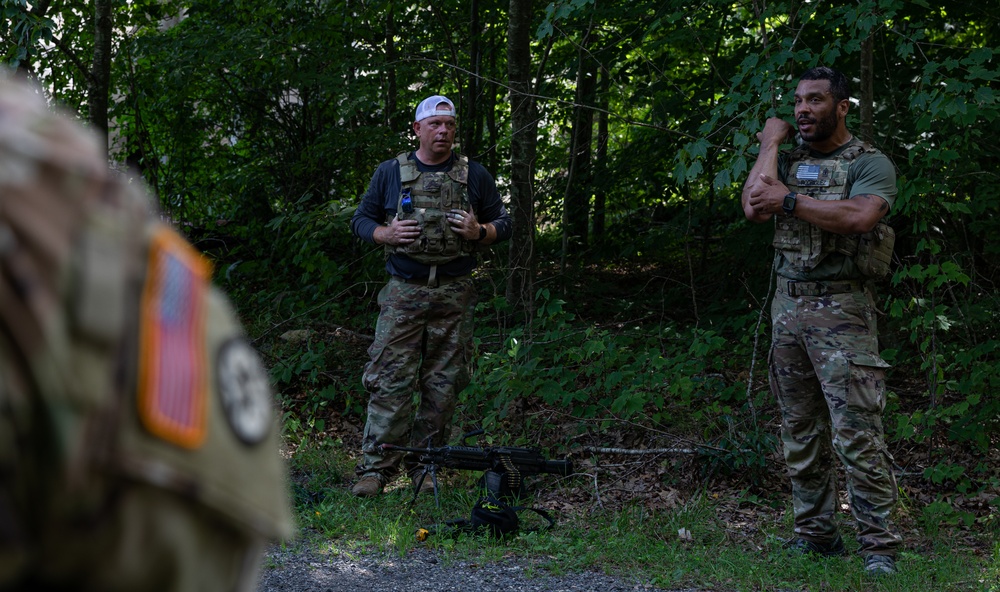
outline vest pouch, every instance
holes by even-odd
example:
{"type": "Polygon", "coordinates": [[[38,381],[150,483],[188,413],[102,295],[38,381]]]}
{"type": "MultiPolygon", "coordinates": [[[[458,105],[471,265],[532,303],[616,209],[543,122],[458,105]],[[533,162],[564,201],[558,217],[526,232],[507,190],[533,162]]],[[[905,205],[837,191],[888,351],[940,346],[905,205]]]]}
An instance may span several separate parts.
{"type": "Polygon", "coordinates": [[[859,235],[837,235],[834,240],[836,252],[850,257],[854,257],[858,253],[859,235]]]}
{"type": "Polygon", "coordinates": [[[772,245],[782,253],[789,262],[796,268],[806,271],[813,269],[819,262],[823,256],[833,249],[824,244],[824,238],[822,230],[803,221],[792,217],[776,216],[776,230],[772,245]]]}
{"type": "Polygon", "coordinates": [[[444,245],[443,254],[450,256],[456,256],[456,257],[462,253],[460,242],[461,241],[460,237],[453,232],[447,232],[444,237],[444,245]]]}
{"type": "Polygon", "coordinates": [[[895,239],[894,229],[887,224],[881,222],[870,232],[860,235],[857,245],[857,253],[854,258],[855,265],[864,276],[874,278],[882,278],[888,275],[890,268],[895,239]]]}
{"type": "Polygon", "coordinates": [[[425,215],[423,226],[423,237],[426,241],[423,246],[423,251],[429,254],[440,254],[444,252],[445,248],[445,238],[450,232],[450,228],[447,228],[447,220],[445,214],[440,210],[428,210],[425,215]]]}
{"type": "Polygon", "coordinates": [[[424,243],[424,247],[421,251],[430,255],[441,254],[444,249],[444,243],[443,238],[439,237],[429,236],[424,243]]]}
{"type": "Polygon", "coordinates": [[[795,219],[787,216],[775,216],[776,230],[773,239],[772,244],[775,249],[788,253],[791,252],[797,252],[801,249],[802,239],[800,231],[800,225],[796,223],[795,219]]]}

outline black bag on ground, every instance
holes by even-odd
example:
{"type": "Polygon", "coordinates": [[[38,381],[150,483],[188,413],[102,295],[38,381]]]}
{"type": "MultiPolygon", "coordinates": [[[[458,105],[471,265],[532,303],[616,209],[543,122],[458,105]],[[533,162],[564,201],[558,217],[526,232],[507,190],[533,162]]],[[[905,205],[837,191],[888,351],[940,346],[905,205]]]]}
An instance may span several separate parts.
{"type": "Polygon", "coordinates": [[[486,534],[499,539],[514,535],[520,532],[531,532],[551,529],[556,522],[545,509],[520,506],[511,506],[489,493],[477,501],[474,505],[469,519],[458,519],[448,521],[441,525],[437,525],[418,530],[418,540],[424,540],[428,534],[440,534],[449,533],[453,536],[457,536],[461,533],[479,533],[486,534]],[[521,529],[518,513],[526,510],[531,511],[539,515],[547,521],[547,525],[539,528],[521,529]]]}
{"type": "Polygon", "coordinates": [[[469,524],[472,531],[485,531],[497,538],[501,538],[507,535],[516,533],[519,528],[519,519],[516,509],[499,500],[491,495],[478,499],[472,509],[469,524]]]}

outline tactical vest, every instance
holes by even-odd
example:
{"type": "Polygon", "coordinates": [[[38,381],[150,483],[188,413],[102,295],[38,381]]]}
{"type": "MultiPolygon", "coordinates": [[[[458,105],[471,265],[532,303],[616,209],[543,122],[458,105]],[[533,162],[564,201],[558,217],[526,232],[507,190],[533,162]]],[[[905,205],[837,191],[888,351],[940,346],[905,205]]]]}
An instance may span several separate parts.
{"type": "Polygon", "coordinates": [[[475,244],[452,232],[447,215],[452,209],[471,211],[471,204],[468,197],[468,178],[469,166],[467,157],[459,155],[448,172],[422,172],[418,170],[416,162],[409,159],[406,152],[396,156],[400,166],[401,190],[397,205],[397,217],[402,220],[417,220],[421,229],[421,236],[415,241],[407,245],[386,245],[387,254],[403,254],[423,264],[433,266],[449,262],[474,252],[475,244]]]}
{"type": "MultiPolygon", "coordinates": [[[[813,269],[830,253],[837,252],[852,258],[862,275],[869,277],[882,277],[888,272],[894,240],[894,232],[881,220],[873,231],[858,235],[842,235],[825,231],[814,225],[793,216],[775,216],[776,228],[772,244],[794,268],[807,272],[813,269]]],[[[878,152],[869,145],[855,138],[836,156],[825,158],[811,158],[808,145],[801,145],[789,154],[789,166],[786,183],[790,191],[807,195],[815,199],[829,201],[846,199],[846,183],[849,167],[861,154],[878,152]]]]}

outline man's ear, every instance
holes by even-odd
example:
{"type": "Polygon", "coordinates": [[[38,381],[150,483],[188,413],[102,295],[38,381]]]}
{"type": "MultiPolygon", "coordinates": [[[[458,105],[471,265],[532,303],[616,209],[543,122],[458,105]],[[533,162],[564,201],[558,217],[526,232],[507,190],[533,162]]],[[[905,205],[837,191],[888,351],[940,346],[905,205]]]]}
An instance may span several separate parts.
{"type": "Polygon", "coordinates": [[[848,112],[850,105],[850,99],[845,99],[840,101],[837,106],[837,110],[841,117],[845,117],[848,112]]]}
{"type": "Polygon", "coordinates": [[[419,135],[420,126],[420,122],[413,122],[412,127],[413,130],[415,134],[419,135]]]}

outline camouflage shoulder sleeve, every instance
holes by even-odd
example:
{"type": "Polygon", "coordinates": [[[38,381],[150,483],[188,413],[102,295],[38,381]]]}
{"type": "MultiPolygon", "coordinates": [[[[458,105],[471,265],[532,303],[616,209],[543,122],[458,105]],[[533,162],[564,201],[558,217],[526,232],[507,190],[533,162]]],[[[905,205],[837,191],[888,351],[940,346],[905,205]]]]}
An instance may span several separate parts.
{"type": "Polygon", "coordinates": [[[142,291],[136,382],[136,405],[128,405],[130,419],[119,449],[124,469],[134,478],[158,484],[228,517],[247,531],[268,538],[286,538],[292,536],[292,521],[287,499],[285,469],[278,453],[280,442],[269,379],[258,356],[248,342],[226,297],[210,285],[207,274],[199,275],[200,256],[168,227],[157,225],[150,230],[149,261],[142,291]],[[199,316],[186,325],[177,325],[172,317],[178,309],[187,307],[199,316]]]}
{"type": "Polygon", "coordinates": [[[252,590],[262,548],[267,539],[290,537],[293,526],[272,396],[264,368],[245,338],[229,302],[211,283],[211,265],[170,227],[157,221],[144,185],[109,172],[99,141],[69,116],[50,109],[38,91],[0,76],[0,474],[0,589],[16,589],[19,582],[87,589],[180,591],[198,589],[252,590]]]}

